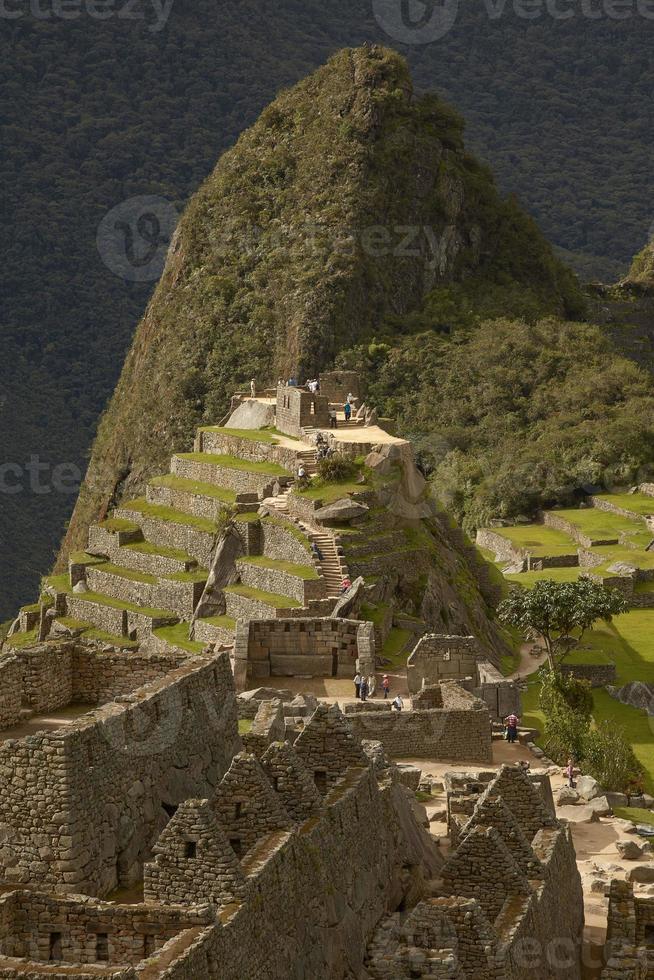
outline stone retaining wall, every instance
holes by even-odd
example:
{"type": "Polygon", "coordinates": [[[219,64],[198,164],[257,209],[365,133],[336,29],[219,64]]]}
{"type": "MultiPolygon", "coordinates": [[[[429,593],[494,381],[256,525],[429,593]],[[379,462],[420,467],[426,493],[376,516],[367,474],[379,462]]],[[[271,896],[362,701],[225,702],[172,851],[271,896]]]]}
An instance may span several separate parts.
{"type": "Polygon", "coordinates": [[[529,557],[529,552],[525,549],[517,546],[504,536],[488,528],[482,528],[477,531],[476,538],[476,544],[481,548],[488,550],[495,554],[497,559],[508,561],[512,563],[524,562],[526,567],[529,557]]]}
{"type": "Polygon", "coordinates": [[[271,517],[262,519],[261,524],[262,544],[261,553],[273,558],[290,561],[294,563],[316,567],[309,545],[305,547],[303,541],[298,539],[297,530],[294,525],[288,527],[284,526],[284,517],[271,517]]]}
{"type": "Polygon", "coordinates": [[[299,441],[296,450],[266,442],[258,442],[254,440],[207,429],[200,429],[197,434],[195,447],[195,451],[211,454],[228,455],[254,462],[272,462],[280,465],[292,473],[297,465],[297,453],[305,448],[299,441]]]}
{"type": "Polygon", "coordinates": [[[588,680],[593,688],[604,687],[610,684],[614,684],[616,679],[616,666],[614,663],[608,664],[564,664],[560,666],[562,673],[569,675],[581,680],[588,680]]]}
{"type": "Polygon", "coordinates": [[[305,579],[301,577],[277,568],[271,568],[241,560],[237,560],[237,568],[242,582],[257,589],[290,597],[306,606],[310,600],[323,598],[327,595],[323,576],[315,579],[305,579]]]}
{"type": "Polygon", "coordinates": [[[180,456],[173,456],[171,464],[171,472],[178,476],[209,483],[235,492],[248,491],[260,492],[276,479],[284,479],[284,476],[276,477],[267,473],[242,469],[237,469],[215,463],[198,461],[191,459],[186,459],[180,456]]]}
{"type": "Polygon", "coordinates": [[[411,693],[417,693],[425,686],[429,686],[444,680],[455,680],[468,677],[477,678],[477,662],[484,656],[476,638],[472,636],[457,636],[438,634],[427,634],[421,637],[407,660],[407,680],[408,688],[411,693]]]}

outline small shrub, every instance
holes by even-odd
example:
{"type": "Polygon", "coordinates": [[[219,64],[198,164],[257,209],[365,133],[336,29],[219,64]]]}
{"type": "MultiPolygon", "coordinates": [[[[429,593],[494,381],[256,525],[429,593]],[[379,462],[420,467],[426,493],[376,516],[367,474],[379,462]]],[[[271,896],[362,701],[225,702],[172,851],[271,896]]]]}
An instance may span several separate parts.
{"type": "Polygon", "coordinates": [[[642,789],[642,779],[643,769],[625,735],[624,731],[605,720],[598,728],[588,732],[584,740],[583,755],[586,771],[606,790],[616,792],[628,792],[633,793],[638,786],[642,789]]]}
{"type": "Polygon", "coordinates": [[[352,460],[340,453],[336,453],[322,459],[317,464],[317,468],[318,474],[321,480],[326,483],[333,482],[341,482],[355,475],[356,471],[356,466],[352,460]]]}

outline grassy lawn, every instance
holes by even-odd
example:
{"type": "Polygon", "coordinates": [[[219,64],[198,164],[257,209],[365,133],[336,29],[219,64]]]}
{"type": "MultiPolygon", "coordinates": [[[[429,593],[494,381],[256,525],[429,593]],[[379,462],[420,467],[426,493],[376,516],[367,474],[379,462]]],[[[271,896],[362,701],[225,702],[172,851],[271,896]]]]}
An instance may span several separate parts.
{"type": "Polygon", "coordinates": [[[654,513],[654,498],[641,493],[633,494],[607,494],[597,495],[599,499],[615,506],[632,512],[639,515],[644,516],[654,513]]]}
{"type": "Polygon", "coordinates": [[[563,568],[555,568],[545,569],[541,571],[533,571],[521,573],[513,573],[505,575],[507,581],[518,584],[526,588],[532,588],[538,581],[545,580],[552,580],[558,582],[565,582],[576,581],[580,574],[585,570],[578,567],[565,567],[563,568]]]}
{"type": "Polygon", "coordinates": [[[38,629],[34,629],[28,632],[20,632],[13,635],[5,640],[6,646],[14,649],[18,649],[38,642],[38,629]]]}
{"type": "Polygon", "coordinates": [[[272,445],[277,443],[272,429],[243,429],[215,426],[201,427],[198,431],[216,433],[261,443],[271,444],[272,445]]]}
{"type": "Polygon", "coordinates": [[[152,585],[157,585],[157,577],[151,574],[134,570],[113,564],[109,562],[104,562],[96,568],[99,571],[132,581],[152,585]]]}
{"type": "Polygon", "coordinates": [[[167,506],[149,503],[145,498],[138,498],[120,505],[122,509],[136,512],[144,516],[187,526],[199,531],[213,534],[216,530],[215,522],[181,512],[167,506]]]}
{"type": "Polygon", "coordinates": [[[69,562],[78,565],[95,565],[104,563],[105,559],[101,557],[83,552],[74,552],[69,555],[69,562]]]}
{"type": "Polygon", "coordinates": [[[183,621],[171,626],[161,627],[153,631],[154,635],[160,639],[172,645],[193,653],[201,653],[205,647],[204,643],[197,641],[189,640],[189,623],[183,621]]]}
{"type": "Polygon", "coordinates": [[[272,476],[287,476],[291,475],[285,468],[278,464],[266,461],[261,462],[244,460],[235,456],[219,454],[199,453],[176,453],[177,458],[199,463],[213,465],[235,470],[259,473],[272,476]]]}
{"type": "Polygon", "coordinates": [[[106,519],[98,524],[98,526],[110,532],[117,532],[121,531],[130,532],[137,532],[140,530],[139,526],[132,521],[125,519],[111,517],[106,519]]]}
{"type": "Polygon", "coordinates": [[[407,646],[412,635],[411,631],[397,627],[393,627],[390,631],[383,645],[381,652],[381,656],[390,661],[390,666],[397,668],[405,666],[408,653],[407,646]]]}
{"type": "Polygon", "coordinates": [[[576,554],[578,547],[577,543],[564,533],[555,529],[542,525],[526,525],[524,526],[517,526],[494,528],[494,532],[507,539],[518,547],[526,550],[535,557],[555,556],[576,554]]]}
{"type": "Polygon", "coordinates": [[[654,552],[649,552],[642,549],[629,548],[623,545],[611,545],[609,546],[597,546],[591,549],[592,553],[596,555],[602,559],[602,563],[589,570],[596,574],[611,574],[607,569],[616,562],[624,562],[637,568],[654,569],[654,552]]]}
{"type": "Polygon", "coordinates": [[[572,524],[585,535],[594,540],[600,540],[617,539],[621,532],[632,530],[636,531],[641,529],[641,523],[619,515],[593,508],[584,508],[580,509],[572,509],[556,510],[555,515],[572,524]]]}
{"type": "Polygon", "coordinates": [[[301,603],[287,596],[268,592],[244,585],[241,584],[237,585],[229,586],[223,590],[227,594],[231,593],[262,602],[274,608],[299,608],[301,603]]]}
{"type": "Polygon", "coordinates": [[[649,683],[654,683],[654,609],[634,609],[617,617],[609,624],[600,623],[584,636],[582,648],[572,652],[567,661],[571,663],[600,663],[615,662],[617,669],[617,685],[620,686],[630,681],[639,680],[649,683]]]}
{"type": "Polygon", "coordinates": [[[623,729],[628,740],[632,746],[634,753],[645,769],[645,775],[644,784],[646,792],[651,793],[654,787],[654,717],[649,717],[645,712],[623,704],[614,699],[605,691],[601,689],[594,689],[593,694],[594,709],[592,714],[597,722],[606,721],[623,729]]]}
{"type": "Polygon", "coordinates": [[[374,605],[366,603],[363,603],[361,608],[360,619],[367,621],[371,621],[376,626],[381,626],[384,621],[388,608],[387,604],[381,603],[374,605]]]}
{"type": "Polygon", "coordinates": [[[283,572],[306,581],[316,580],[320,577],[316,569],[311,566],[296,564],[289,561],[269,558],[265,556],[249,556],[238,560],[238,564],[247,564],[259,567],[283,572]]]}
{"type": "Polygon", "coordinates": [[[613,810],[615,816],[632,822],[636,824],[641,824],[654,826],[654,814],[651,810],[635,807],[614,807],[613,810]]]}
{"type": "Polygon", "coordinates": [[[231,617],[224,615],[212,617],[197,620],[197,622],[208,624],[223,628],[230,631],[234,631],[236,627],[236,620],[231,617]]]}
{"type": "Polygon", "coordinates": [[[133,551],[147,555],[154,555],[175,560],[182,562],[191,562],[195,561],[192,557],[182,550],[154,544],[146,540],[141,542],[129,543],[120,547],[133,551]]]}
{"type": "Polygon", "coordinates": [[[173,473],[152,478],[148,483],[154,487],[163,487],[200,496],[206,496],[226,504],[233,504],[236,499],[236,492],[208,483],[178,476],[173,473]]]}

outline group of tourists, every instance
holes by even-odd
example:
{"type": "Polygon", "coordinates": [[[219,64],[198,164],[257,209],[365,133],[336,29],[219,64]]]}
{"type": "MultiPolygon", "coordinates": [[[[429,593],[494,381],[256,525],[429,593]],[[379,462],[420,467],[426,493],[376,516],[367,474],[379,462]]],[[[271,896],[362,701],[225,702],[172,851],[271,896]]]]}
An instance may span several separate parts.
{"type": "MultiPolygon", "coordinates": [[[[376,689],[376,678],[374,674],[366,676],[358,672],[354,676],[355,697],[360,700],[365,702],[368,698],[374,696],[376,689]]],[[[382,680],[381,687],[384,699],[388,699],[390,692],[390,679],[388,674],[384,674],[382,680]]],[[[403,698],[398,694],[391,703],[391,707],[397,711],[401,711],[404,706],[403,698]]]]}

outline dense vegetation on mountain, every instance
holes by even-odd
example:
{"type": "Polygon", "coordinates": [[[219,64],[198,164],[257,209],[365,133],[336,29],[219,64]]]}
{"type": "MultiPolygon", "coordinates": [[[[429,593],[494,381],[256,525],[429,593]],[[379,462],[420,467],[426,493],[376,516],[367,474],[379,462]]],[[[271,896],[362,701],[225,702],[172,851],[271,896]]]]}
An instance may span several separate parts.
{"type": "MultiPolygon", "coordinates": [[[[551,239],[587,276],[616,278],[645,238],[651,217],[647,186],[654,130],[649,89],[654,46],[645,42],[653,24],[635,16],[625,19],[520,20],[508,6],[490,20],[485,4],[462,4],[452,30],[433,44],[402,44],[379,26],[370,0],[285,0],[248,7],[233,0],[199,0],[191,6],[173,3],[164,26],[154,24],[154,7],[137,4],[136,19],[88,17],[85,4],[74,17],[32,16],[28,5],[15,5],[21,16],[3,18],[0,71],[4,94],[0,167],[4,204],[0,233],[3,253],[2,358],[0,365],[0,413],[3,459],[23,469],[33,455],[47,468],[70,462],[82,471],[97,419],[117,380],[122,360],[154,282],[116,278],[95,247],[98,224],[110,209],[135,195],[155,195],[180,207],[200,184],[219,156],[282,87],[297,81],[340,46],[372,40],[395,44],[408,56],[417,88],[434,90],[467,117],[469,146],[492,165],[502,191],[514,190],[551,239]]],[[[4,493],[0,510],[0,607],[6,611],[36,587],[39,572],[48,566],[75,495],[45,482],[45,492],[36,492],[24,470],[19,493],[4,493]]]]}
{"type": "Polygon", "coordinates": [[[622,486],[651,479],[654,472],[654,395],[650,374],[618,354],[598,327],[548,318],[532,322],[505,318],[457,327],[450,337],[435,329],[414,334],[393,345],[388,338],[340,355],[339,364],[365,364],[370,384],[370,400],[385,413],[398,418],[401,431],[415,440],[439,497],[470,532],[495,517],[532,516],[538,507],[574,502],[583,485],[622,486]]]}
{"type": "Polygon", "coordinates": [[[490,174],[463,149],[461,119],[433,95],[415,99],[405,61],[381,46],[345,50],[268,107],[257,122],[221,160],[185,212],[173,242],[165,271],[137,333],[115,394],[99,428],[88,473],[68,533],[65,549],[83,547],[87,526],[125,493],[139,493],[148,477],[162,469],[171,450],[191,442],[196,426],[221,418],[233,389],[253,376],[270,384],[279,376],[312,374],[331,363],[340,349],[373,336],[378,324],[390,315],[398,322],[420,309],[425,291],[447,285],[466,293],[473,277],[488,303],[514,303],[523,311],[573,315],[583,307],[574,277],[557,261],[533,222],[497,194],[490,174]]]}

